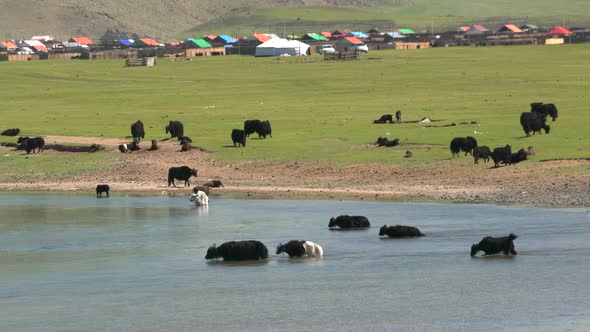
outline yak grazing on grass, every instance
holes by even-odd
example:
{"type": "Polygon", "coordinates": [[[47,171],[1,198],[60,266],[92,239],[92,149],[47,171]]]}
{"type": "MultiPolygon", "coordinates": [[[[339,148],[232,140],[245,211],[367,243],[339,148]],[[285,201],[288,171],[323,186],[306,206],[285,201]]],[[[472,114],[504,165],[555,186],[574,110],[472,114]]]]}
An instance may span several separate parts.
{"type": "Polygon", "coordinates": [[[144,127],[143,123],[139,120],[137,121],[131,125],[131,132],[133,139],[133,140],[138,142],[145,137],[144,127]]]}
{"type": "MultiPolygon", "coordinates": [[[[383,114],[378,120],[374,120],[373,123],[376,124],[380,124],[390,122],[388,123],[393,123],[393,115],[391,114],[383,114]]],[[[396,114],[397,116],[397,113],[396,114]]]]}
{"type": "Polygon", "coordinates": [[[531,131],[533,135],[537,132],[541,133],[541,129],[545,130],[545,134],[549,134],[550,126],[546,124],[546,117],[542,113],[534,112],[524,112],[521,114],[520,121],[521,125],[527,137],[530,136],[531,131]]]}
{"type": "Polygon", "coordinates": [[[170,133],[171,137],[172,138],[177,137],[180,142],[181,139],[184,135],[184,131],[183,124],[179,121],[169,121],[169,125],[165,127],[165,131],[166,133],[170,133]]]}
{"type": "Polygon", "coordinates": [[[272,131],[270,123],[268,120],[261,122],[258,133],[259,137],[264,139],[267,137],[265,136],[270,136],[272,139],[272,131]]]}
{"type": "Polygon", "coordinates": [[[235,147],[237,142],[238,146],[246,147],[246,137],[247,136],[244,130],[237,129],[233,129],[231,135],[234,147],[235,147]]]}
{"type": "Polygon", "coordinates": [[[16,136],[20,133],[20,129],[16,128],[12,128],[14,129],[8,129],[3,131],[0,135],[7,136],[16,136]]]}
{"type": "Polygon", "coordinates": [[[253,133],[257,133],[260,131],[260,127],[262,123],[260,120],[254,119],[256,120],[246,120],[244,123],[244,127],[243,129],[247,138],[249,135],[253,133]]]}
{"type": "Polygon", "coordinates": [[[31,151],[34,153],[36,148],[38,153],[39,152],[43,151],[43,146],[44,148],[45,143],[44,139],[41,137],[37,137],[33,138],[30,138],[26,140],[26,146],[25,148],[28,155],[31,151]]]}
{"type": "Polygon", "coordinates": [[[465,157],[468,153],[472,155],[472,151],[477,145],[477,140],[473,137],[459,137],[453,138],[450,144],[450,148],[453,157],[458,156],[460,151],[465,152],[465,157]]]}
{"type": "Polygon", "coordinates": [[[510,165],[511,164],[511,160],[512,154],[510,145],[506,145],[505,147],[498,147],[494,149],[491,156],[493,160],[495,165],[494,167],[499,167],[500,162],[502,162],[506,165],[510,165]]]}
{"type": "Polygon", "coordinates": [[[541,102],[530,103],[531,107],[531,112],[537,112],[543,114],[545,117],[550,116],[552,117],[552,121],[556,120],[558,116],[558,111],[555,105],[551,103],[549,104],[545,104],[541,102]]]}
{"type": "Polygon", "coordinates": [[[478,164],[479,163],[479,159],[482,159],[487,163],[492,153],[488,146],[478,146],[473,149],[473,152],[474,164],[478,164]]]}

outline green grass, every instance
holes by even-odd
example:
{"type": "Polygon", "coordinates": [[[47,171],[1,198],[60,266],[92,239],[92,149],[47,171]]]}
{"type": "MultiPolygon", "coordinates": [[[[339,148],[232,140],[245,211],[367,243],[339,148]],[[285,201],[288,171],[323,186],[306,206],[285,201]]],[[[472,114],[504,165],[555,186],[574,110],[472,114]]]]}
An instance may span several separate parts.
{"type": "Polygon", "coordinates": [[[416,0],[412,1],[392,1],[387,4],[361,7],[277,7],[262,9],[252,8],[232,11],[225,15],[196,27],[181,37],[211,33],[225,33],[242,36],[253,32],[286,33],[300,35],[307,32],[331,31],[337,29],[349,29],[365,31],[375,26],[396,28],[409,27],[419,31],[431,31],[432,26],[437,31],[455,30],[459,25],[479,23],[497,25],[508,23],[530,23],[550,27],[559,24],[584,26],[590,22],[590,2],[585,0],[567,0],[557,3],[551,0],[523,0],[519,1],[507,0],[483,1],[461,0],[435,1],[431,0],[416,0]]]}
{"type": "MultiPolygon", "coordinates": [[[[185,126],[185,134],[193,138],[194,144],[214,152],[214,158],[226,160],[326,160],[341,164],[380,162],[409,165],[434,163],[449,159],[448,142],[455,136],[475,136],[481,144],[493,147],[510,144],[515,148],[535,146],[539,159],[588,157],[590,147],[587,91],[590,87],[590,45],[565,45],[561,46],[525,46],[477,48],[446,48],[419,50],[371,52],[358,62],[325,62],[319,57],[295,58],[259,58],[235,56],[200,58],[193,61],[171,62],[163,60],[155,67],[123,68],[123,61],[51,61],[12,63],[0,63],[0,100],[4,101],[0,113],[3,128],[21,127],[22,135],[69,135],[119,137],[130,136],[130,124],[139,119],[144,122],[147,138],[165,138],[164,127],[169,120],[181,120],[185,126]],[[552,126],[551,134],[524,138],[519,122],[519,113],[529,110],[529,103],[535,101],[554,102],[560,110],[560,117],[552,126]],[[233,128],[242,128],[244,119],[270,119],[275,137],[264,140],[250,139],[246,148],[233,148],[229,134],[233,128]],[[465,125],[440,128],[424,128],[419,124],[372,125],[372,119],[401,109],[404,121],[417,120],[425,116],[441,120],[432,125],[477,121],[479,126],[465,125]],[[380,136],[399,137],[404,146],[398,149],[366,148],[380,136]],[[406,148],[414,151],[414,160],[406,160],[400,157],[406,148]]],[[[106,158],[108,154],[100,153],[93,157],[70,157],[53,161],[43,158],[47,174],[62,168],[75,172],[86,167],[98,167],[92,158],[106,158]]],[[[22,157],[0,159],[0,174],[28,163],[22,157]]]]}

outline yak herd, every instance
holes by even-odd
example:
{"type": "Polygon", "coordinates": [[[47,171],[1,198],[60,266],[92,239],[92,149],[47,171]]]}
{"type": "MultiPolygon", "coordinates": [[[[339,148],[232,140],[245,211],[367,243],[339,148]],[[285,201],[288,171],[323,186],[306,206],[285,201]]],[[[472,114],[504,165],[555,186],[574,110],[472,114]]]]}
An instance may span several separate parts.
{"type": "MultiPolygon", "coordinates": [[[[232,241],[226,242],[219,246],[213,245],[208,248],[205,258],[206,260],[217,259],[221,258],[225,261],[264,260],[268,259],[268,249],[262,242],[255,240],[246,240],[242,241],[232,241]]],[[[517,255],[515,250],[513,241],[518,237],[514,234],[510,234],[505,237],[485,237],[477,244],[472,244],[470,256],[474,257],[481,250],[485,255],[492,255],[502,253],[505,255],[517,255]]],[[[316,258],[322,257],[324,253],[323,249],[319,244],[306,240],[292,240],[284,244],[280,243],[276,248],[276,254],[288,253],[289,258],[313,257],[316,258]]],[[[330,230],[342,229],[343,230],[362,230],[370,228],[370,222],[365,216],[356,216],[342,215],[335,218],[331,218],[328,226],[330,230]]],[[[392,226],[383,225],[378,232],[379,236],[385,236],[388,238],[413,238],[426,236],[416,227],[400,225],[392,226]]]]}
{"type": "MultiPolygon", "coordinates": [[[[469,136],[465,137],[456,137],[451,140],[449,148],[453,157],[458,157],[462,151],[466,155],[471,154],[474,160],[474,164],[478,164],[482,159],[486,164],[490,158],[494,161],[494,167],[498,167],[502,164],[507,165],[515,164],[522,161],[526,160],[528,156],[535,154],[534,148],[530,146],[526,149],[520,149],[513,153],[511,145],[506,145],[502,147],[497,147],[492,150],[487,146],[480,146],[474,137],[469,136]]],[[[550,127],[547,123],[547,117],[550,116],[554,122],[558,116],[558,109],[554,104],[550,103],[535,102],[530,104],[531,108],[530,112],[523,112],[520,117],[520,123],[526,136],[537,133],[541,134],[541,130],[544,130],[547,135],[550,131],[550,127]]],[[[391,140],[384,137],[379,137],[375,144],[379,147],[392,147],[400,144],[398,138],[391,140]]],[[[393,115],[389,114],[384,114],[379,119],[372,121],[375,124],[393,123],[393,115]]],[[[401,111],[396,112],[396,122],[401,123],[401,111]]],[[[411,151],[406,151],[405,158],[412,157],[411,151]]]]}

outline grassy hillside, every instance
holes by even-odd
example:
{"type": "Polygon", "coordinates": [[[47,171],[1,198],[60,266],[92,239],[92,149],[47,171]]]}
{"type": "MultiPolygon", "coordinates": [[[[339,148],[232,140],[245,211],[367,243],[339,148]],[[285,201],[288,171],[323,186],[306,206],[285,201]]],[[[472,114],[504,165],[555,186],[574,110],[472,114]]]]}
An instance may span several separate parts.
{"type": "Polygon", "coordinates": [[[50,134],[117,137],[129,136],[129,125],[139,118],[145,123],[147,138],[165,138],[164,127],[169,120],[181,120],[185,125],[185,134],[193,138],[194,144],[215,152],[214,158],[228,160],[242,159],[259,160],[328,160],[344,164],[362,162],[406,163],[401,155],[406,148],[414,151],[415,162],[425,164],[449,159],[448,143],[453,136],[475,136],[480,143],[492,147],[510,144],[516,147],[535,146],[542,159],[588,157],[590,146],[587,90],[590,86],[590,45],[566,45],[557,47],[535,46],[479,48],[457,48],[372,52],[359,62],[325,62],[319,57],[291,58],[213,57],[181,62],[162,61],[157,67],[124,68],[121,61],[50,61],[19,63],[1,63],[0,100],[4,101],[0,113],[3,128],[20,127],[23,135],[50,134]],[[524,138],[518,119],[533,101],[554,102],[562,113],[549,134],[524,138]],[[250,140],[247,148],[231,148],[230,131],[241,127],[245,119],[270,119],[274,138],[250,140]],[[370,124],[374,118],[401,109],[404,121],[417,120],[425,116],[441,121],[430,125],[477,121],[480,125],[459,125],[452,127],[426,127],[416,123],[385,125],[370,124]],[[396,150],[369,147],[380,136],[399,137],[404,146],[396,150]]]}
{"type": "Polygon", "coordinates": [[[522,22],[528,21],[543,24],[581,25],[590,23],[590,2],[583,0],[566,0],[559,2],[548,0],[451,0],[445,1],[423,0],[262,0],[180,0],[176,1],[146,0],[139,5],[136,1],[48,0],[43,1],[21,0],[0,0],[0,39],[25,39],[33,35],[50,34],[59,39],[66,39],[74,35],[88,35],[94,38],[102,36],[107,29],[165,39],[210,33],[248,34],[255,31],[296,33],[341,28],[356,28],[360,30],[375,26],[408,26],[417,30],[444,29],[471,22],[502,22],[506,20],[522,22]]]}

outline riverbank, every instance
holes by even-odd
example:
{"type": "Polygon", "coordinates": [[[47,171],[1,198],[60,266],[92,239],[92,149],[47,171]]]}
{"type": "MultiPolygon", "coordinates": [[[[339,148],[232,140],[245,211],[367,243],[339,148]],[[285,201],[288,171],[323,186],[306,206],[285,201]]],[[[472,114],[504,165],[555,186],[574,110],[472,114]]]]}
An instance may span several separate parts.
{"type": "MultiPolygon", "coordinates": [[[[160,151],[142,151],[123,155],[114,149],[120,143],[121,139],[49,136],[45,139],[50,142],[88,144],[97,143],[107,147],[108,163],[113,166],[106,169],[93,169],[68,178],[44,180],[45,174],[40,173],[34,180],[22,178],[16,175],[0,184],[0,191],[70,191],[93,192],[98,183],[108,183],[113,192],[168,194],[188,194],[192,186],[199,185],[212,178],[221,179],[225,186],[221,188],[212,188],[213,194],[231,194],[261,197],[286,198],[307,197],[331,199],[410,200],[420,200],[529,205],[552,207],[590,207],[590,174],[579,169],[590,168],[590,160],[559,160],[540,162],[529,161],[516,165],[494,169],[491,163],[475,165],[470,157],[441,161],[435,164],[416,164],[412,166],[399,166],[380,164],[363,164],[340,166],[327,162],[310,161],[274,162],[241,161],[227,162],[213,159],[210,153],[196,149],[182,153],[176,140],[160,142],[160,151]],[[191,187],[182,187],[182,181],[177,181],[178,188],[167,187],[167,172],[169,167],[187,165],[198,169],[198,176],[191,178],[191,187]]],[[[47,150],[40,154],[32,154],[27,157],[33,160],[41,156],[58,158],[73,153],[47,150]]],[[[18,158],[25,153],[6,147],[0,147],[1,155],[18,158]]]]}

